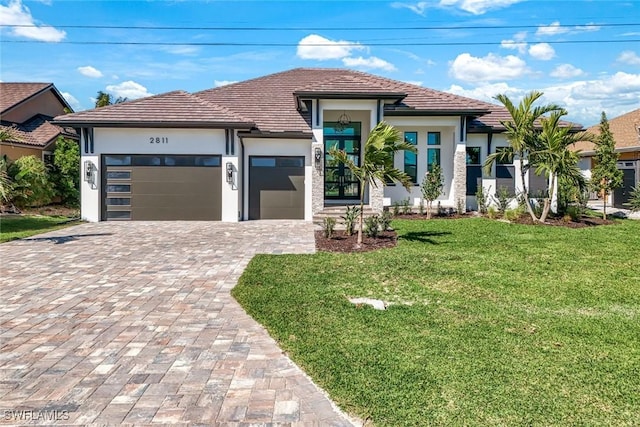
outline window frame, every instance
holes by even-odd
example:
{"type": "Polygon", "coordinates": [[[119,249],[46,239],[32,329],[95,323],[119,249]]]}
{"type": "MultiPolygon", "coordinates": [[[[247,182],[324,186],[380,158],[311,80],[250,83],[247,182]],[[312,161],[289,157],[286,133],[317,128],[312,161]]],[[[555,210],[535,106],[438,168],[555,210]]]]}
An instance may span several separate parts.
{"type": "MultiPolygon", "coordinates": [[[[413,184],[416,185],[418,184],[418,153],[408,151],[404,151],[403,156],[403,163],[404,161],[403,169],[406,174],[410,176],[413,184]],[[412,174],[407,171],[408,166],[413,168],[414,173],[412,174]],[[414,162],[407,162],[407,156],[412,157],[414,162]]],[[[418,131],[404,131],[404,141],[410,143],[417,148],[418,144],[418,131]],[[412,135],[414,140],[408,139],[408,135],[412,135]]]]}

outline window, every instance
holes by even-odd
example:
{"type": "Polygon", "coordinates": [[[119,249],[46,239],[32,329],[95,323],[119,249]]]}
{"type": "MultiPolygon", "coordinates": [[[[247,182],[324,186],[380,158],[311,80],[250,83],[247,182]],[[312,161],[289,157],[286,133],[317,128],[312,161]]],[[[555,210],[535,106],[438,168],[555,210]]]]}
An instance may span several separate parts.
{"type": "Polygon", "coordinates": [[[108,171],[107,174],[107,179],[130,179],[131,177],[131,172],[129,171],[108,171]]]}
{"type": "MultiPolygon", "coordinates": [[[[411,179],[414,184],[417,183],[417,154],[413,152],[405,151],[404,154],[404,172],[411,177],[411,179]]],[[[404,132],[404,138],[405,142],[409,143],[414,146],[418,145],[417,144],[417,132],[404,132]]]]}
{"type": "Polygon", "coordinates": [[[500,147],[496,148],[496,153],[504,153],[504,155],[502,156],[498,156],[496,159],[496,164],[505,165],[511,165],[513,162],[513,151],[512,147],[500,147]]]}
{"type": "MultiPolygon", "coordinates": [[[[441,165],[441,148],[427,148],[427,160],[428,170],[431,171],[433,164],[441,165]]],[[[440,132],[428,132],[427,137],[427,145],[430,147],[436,146],[440,146],[441,142],[441,136],[440,132]]]]}
{"type": "Polygon", "coordinates": [[[466,164],[469,165],[479,165],[481,164],[480,159],[480,147],[467,147],[466,150],[466,164]]]}
{"type": "Polygon", "coordinates": [[[106,186],[106,192],[111,193],[111,192],[116,193],[127,193],[131,192],[131,185],[117,184],[110,184],[106,186]]]}
{"type": "Polygon", "coordinates": [[[106,166],[127,166],[131,165],[131,156],[116,156],[108,155],[110,156],[105,156],[105,162],[106,166]]]}

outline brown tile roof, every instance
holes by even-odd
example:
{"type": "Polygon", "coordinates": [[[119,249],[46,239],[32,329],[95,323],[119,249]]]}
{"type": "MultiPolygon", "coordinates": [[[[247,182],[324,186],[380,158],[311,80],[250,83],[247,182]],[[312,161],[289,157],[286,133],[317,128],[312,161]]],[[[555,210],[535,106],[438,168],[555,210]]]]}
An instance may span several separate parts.
{"type": "Polygon", "coordinates": [[[99,123],[104,125],[119,126],[173,126],[206,127],[228,124],[249,128],[253,124],[251,120],[245,118],[239,113],[235,113],[220,105],[215,105],[186,92],[182,91],[174,91],[158,95],[71,114],[55,117],[55,124],[79,126],[99,123]]]}
{"type": "Polygon", "coordinates": [[[78,136],[73,128],[65,128],[57,126],[51,123],[52,118],[42,115],[37,115],[22,124],[16,124],[4,122],[0,125],[0,129],[8,133],[10,138],[6,142],[44,148],[60,136],[68,137],[77,140],[78,136]]]}
{"type": "Polygon", "coordinates": [[[43,91],[48,88],[54,85],[51,83],[22,83],[0,82],[0,114],[2,114],[13,107],[21,103],[25,100],[43,91]]]}
{"type": "Polygon", "coordinates": [[[272,132],[281,131],[310,133],[310,118],[308,112],[299,111],[294,94],[316,93],[386,93],[392,95],[407,94],[403,101],[403,106],[411,110],[453,113],[463,111],[488,111],[490,104],[471,99],[357,71],[344,69],[298,68],[196,93],[195,95],[212,103],[224,105],[232,111],[247,116],[254,120],[259,130],[272,132]]]}
{"type": "MultiPolygon", "coordinates": [[[[637,148],[640,152],[640,108],[632,111],[612,119],[608,120],[610,129],[613,135],[616,145],[616,149],[622,149],[637,148]]],[[[595,150],[594,143],[586,141],[582,141],[574,145],[574,150],[580,150],[586,152],[591,152],[595,150]]],[[[587,131],[592,133],[597,136],[600,135],[600,124],[588,128],[587,131]]]]}

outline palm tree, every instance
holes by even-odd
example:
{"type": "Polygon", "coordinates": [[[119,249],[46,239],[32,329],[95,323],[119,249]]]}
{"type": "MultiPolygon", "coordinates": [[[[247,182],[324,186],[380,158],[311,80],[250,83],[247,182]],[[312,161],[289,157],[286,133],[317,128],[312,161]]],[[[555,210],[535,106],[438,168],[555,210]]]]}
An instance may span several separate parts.
{"type": "Polygon", "coordinates": [[[513,152],[505,150],[489,155],[484,164],[485,171],[488,175],[495,160],[509,160],[505,158],[513,155],[519,158],[521,186],[527,209],[533,221],[537,222],[538,220],[530,204],[528,190],[525,178],[528,170],[532,165],[529,158],[529,154],[535,146],[536,142],[535,131],[535,123],[545,114],[553,112],[560,112],[565,113],[564,109],[557,105],[553,104],[538,106],[533,105],[544,93],[537,91],[532,91],[524,97],[516,107],[510,99],[504,94],[497,95],[495,99],[502,103],[511,116],[511,120],[501,121],[506,130],[505,134],[513,152]]]}
{"type": "Polygon", "coordinates": [[[111,94],[102,91],[98,91],[96,97],[95,108],[97,108],[120,103],[125,102],[129,99],[125,97],[119,97],[114,100],[111,94]]]}
{"type": "Polygon", "coordinates": [[[537,138],[535,150],[530,153],[530,158],[535,166],[535,173],[539,175],[544,174],[550,181],[551,191],[544,200],[543,210],[539,222],[545,222],[550,209],[551,201],[556,185],[556,179],[561,176],[578,186],[584,187],[585,180],[578,166],[579,152],[570,150],[569,146],[580,141],[588,141],[593,140],[592,135],[586,132],[573,132],[570,127],[560,127],[560,118],[565,114],[555,110],[549,118],[541,118],[542,129],[537,138]]]}
{"type": "Polygon", "coordinates": [[[417,152],[415,146],[405,141],[398,130],[385,122],[380,122],[371,131],[362,149],[363,153],[360,166],[356,165],[349,157],[345,151],[334,147],[327,152],[338,162],[348,167],[359,182],[360,186],[360,216],[357,243],[358,247],[362,244],[364,196],[367,183],[371,187],[376,187],[382,183],[391,181],[400,183],[409,191],[412,183],[411,177],[393,166],[394,154],[402,150],[406,151],[417,152]]]}

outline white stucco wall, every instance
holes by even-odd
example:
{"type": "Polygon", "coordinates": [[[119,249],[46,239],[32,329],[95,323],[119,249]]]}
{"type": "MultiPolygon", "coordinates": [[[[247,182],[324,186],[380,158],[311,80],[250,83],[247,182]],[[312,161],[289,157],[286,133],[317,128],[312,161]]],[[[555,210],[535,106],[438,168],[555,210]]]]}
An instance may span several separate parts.
{"type": "MultiPolygon", "coordinates": [[[[427,170],[427,148],[441,148],[441,164],[444,184],[443,195],[438,198],[442,206],[455,207],[453,191],[454,167],[453,161],[456,148],[459,142],[459,117],[386,117],[385,121],[398,129],[401,133],[408,132],[418,132],[417,175],[417,184],[413,186],[410,192],[400,185],[386,186],[384,192],[385,199],[388,204],[400,202],[409,198],[412,205],[416,206],[420,204],[421,194],[420,185],[427,170]],[[427,136],[428,132],[441,132],[441,143],[440,147],[427,145],[427,136]]],[[[404,171],[404,152],[399,152],[394,159],[394,167],[404,171]]]]}
{"type": "MultiPolygon", "coordinates": [[[[305,160],[305,195],[304,220],[311,221],[313,216],[312,209],[312,182],[311,139],[286,139],[264,138],[243,138],[244,148],[244,162],[243,181],[249,183],[249,156],[304,156],[305,160]]],[[[248,184],[245,188],[243,204],[244,220],[248,220],[249,196],[248,184]]]]}
{"type": "MultiPolygon", "coordinates": [[[[225,156],[225,131],[221,129],[148,129],[126,128],[94,128],[94,153],[84,153],[84,138],[81,142],[82,170],[83,175],[86,160],[91,161],[98,169],[96,185],[91,185],[82,179],[81,186],[81,215],[84,220],[94,222],[100,221],[102,194],[100,156],[104,154],[171,154],[194,155],[203,154],[222,155],[222,162],[221,173],[225,174],[225,162],[230,161],[237,167],[238,163],[237,156],[225,156]],[[150,143],[150,138],[167,138],[168,143],[150,143]]],[[[238,201],[238,187],[227,183],[223,174],[222,181],[222,220],[231,222],[238,221],[239,206],[238,201]]],[[[238,149],[236,144],[236,154],[238,149]]]]}

